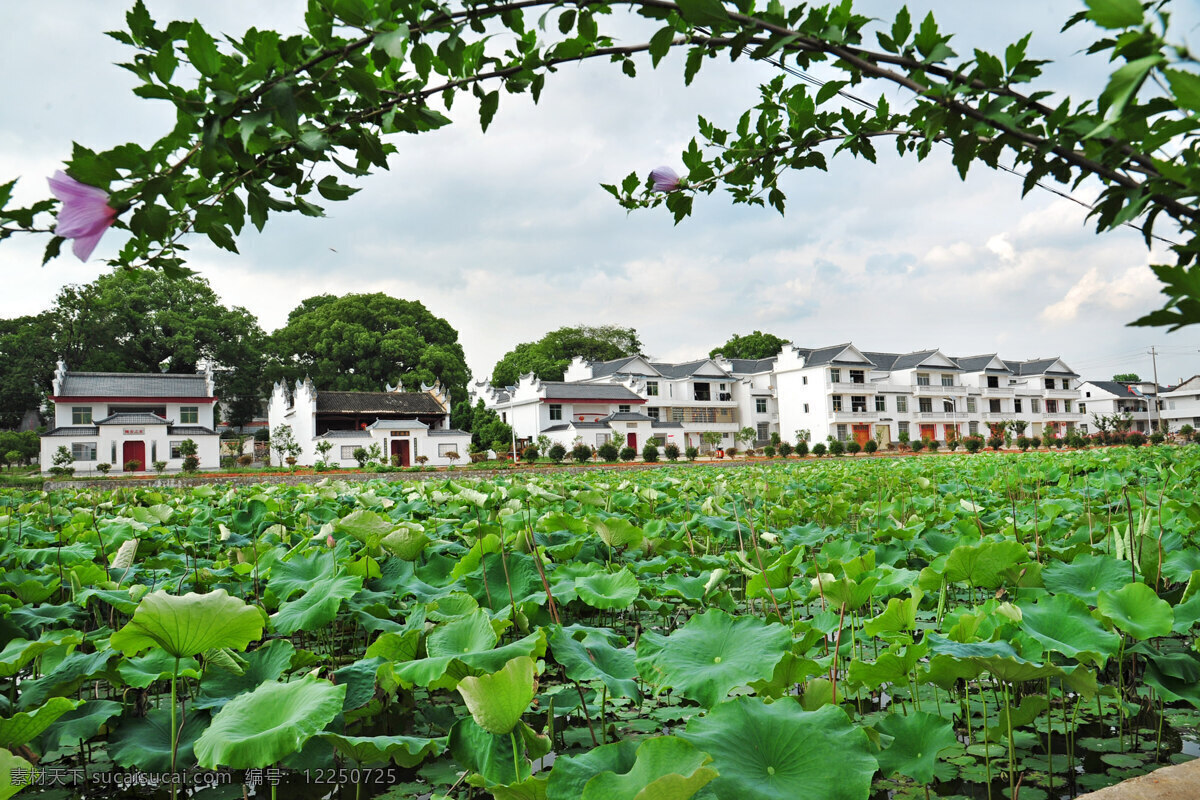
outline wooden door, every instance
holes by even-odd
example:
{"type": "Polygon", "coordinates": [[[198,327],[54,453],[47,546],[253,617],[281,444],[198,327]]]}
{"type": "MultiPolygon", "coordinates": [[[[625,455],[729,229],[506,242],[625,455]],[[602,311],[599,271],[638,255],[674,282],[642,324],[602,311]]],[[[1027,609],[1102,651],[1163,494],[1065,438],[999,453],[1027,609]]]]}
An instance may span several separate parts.
{"type": "Polygon", "coordinates": [[[936,439],[936,425],[932,424],[920,424],[920,438],[923,440],[927,439],[932,440],[936,439]]]}
{"type": "Polygon", "coordinates": [[[130,471],[138,471],[146,469],[146,465],[145,441],[127,441],[123,443],[122,452],[122,466],[131,461],[137,461],[139,465],[130,471]]]}
{"type": "Polygon", "coordinates": [[[399,465],[405,467],[410,466],[410,458],[409,441],[404,439],[393,439],[391,442],[391,455],[395,456],[399,456],[399,465]]]}
{"type": "Polygon", "coordinates": [[[944,424],[945,438],[947,442],[953,441],[958,439],[959,433],[957,424],[944,424]]]}
{"type": "Polygon", "coordinates": [[[637,449],[637,438],[636,433],[632,432],[627,434],[627,438],[626,442],[628,447],[632,448],[637,449]]]}
{"type": "Polygon", "coordinates": [[[852,426],[853,438],[860,445],[864,445],[870,438],[870,426],[865,424],[856,424],[852,426]]]}

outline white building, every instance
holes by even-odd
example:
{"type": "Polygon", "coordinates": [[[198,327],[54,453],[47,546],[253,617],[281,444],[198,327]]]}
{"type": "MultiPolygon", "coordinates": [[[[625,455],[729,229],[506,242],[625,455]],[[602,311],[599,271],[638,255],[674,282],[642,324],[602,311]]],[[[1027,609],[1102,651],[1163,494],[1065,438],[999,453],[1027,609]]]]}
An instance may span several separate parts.
{"type": "Polygon", "coordinates": [[[311,465],[322,459],[317,446],[326,441],[332,444],[327,461],[342,467],[357,466],[354,451],[378,445],[381,453],[400,466],[418,465],[422,456],[430,466],[447,465],[467,459],[471,437],[470,433],[449,428],[450,401],[439,385],[423,386],[420,392],[404,392],[401,387],[390,387],[384,392],[318,391],[308,379],[297,382],[291,391],[282,383],[275,383],[268,407],[269,426],[273,434],[281,424],[289,426],[301,452],[297,457],[297,464],[311,465]],[[457,454],[458,459],[450,458],[449,453],[457,454]]]}
{"type": "MultiPolygon", "coordinates": [[[[1132,421],[1131,430],[1147,433],[1151,431],[1158,418],[1153,404],[1156,398],[1166,390],[1152,382],[1104,381],[1086,381],[1081,385],[1082,401],[1091,429],[1095,428],[1095,416],[1113,417],[1129,417],[1132,421]]],[[[1160,402],[1158,411],[1166,421],[1165,402],[1160,402]]],[[[1172,429],[1177,430],[1180,425],[1173,425],[1172,429]]]]}
{"type": "Polygon", "coordinates": [[[165,462],[168,469],[180,469],[184,463],[179,446],[189,438],[197,444],[197,455],[201,469],[216,469],[219,465],[219,441],[213,425],[213,412],[216,401],[211,371],[195,374],[70,372],[64,363],[59,361],[52,383],[53,426],[41,438],[41,466],[47,472],[59,447],[64,446],[73,454],[76,471],[95,471],[97,464],[110,463],[112,473],[146,471],[156,462],[165,462]]]}
{"type": "Polygon", "coordinates": [[[1164,420],[1169,423],[1171,432],[1178,432],[1183,425],[1190,425],[1196,430],[1200,430],[1200,375],[1196,375],[1162,394],[1162,406],[1161,413],[1164,420]]]}

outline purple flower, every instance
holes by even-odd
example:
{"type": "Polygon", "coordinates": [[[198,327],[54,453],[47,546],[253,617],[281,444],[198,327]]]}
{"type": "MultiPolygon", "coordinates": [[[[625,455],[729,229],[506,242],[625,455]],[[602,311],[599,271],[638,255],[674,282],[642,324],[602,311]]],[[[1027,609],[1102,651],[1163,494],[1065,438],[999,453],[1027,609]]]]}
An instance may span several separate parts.
{"type": "Polygon", "coordinates": [[[112,225],[117,213],[108,203],[108,194],[101,189],[81,183],[59,169],[48,181],[52,192],[62,203],[57,219],[55,234],[66,239],[73,239],[73,252],[82,261],[87,261],[106,230],[112,225]]]}
{"type": "Polygon", "coordinates": [[[650,177],[653,182],[652,191],[668,193],[678,191],[680,187],[681,178],[671,167],[663,166],[655,169],[650,173],[650,177]]]}

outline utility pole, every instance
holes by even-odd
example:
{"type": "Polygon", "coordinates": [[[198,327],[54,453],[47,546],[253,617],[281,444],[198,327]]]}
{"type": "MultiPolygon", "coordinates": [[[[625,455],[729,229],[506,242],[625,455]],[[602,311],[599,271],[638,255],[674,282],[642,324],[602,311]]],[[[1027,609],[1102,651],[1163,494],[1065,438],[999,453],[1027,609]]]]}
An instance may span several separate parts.
{"type": "Polygon", "coordinates": [[[1156,430],[1162,433],[1162,425],[1159,395],[1159,386],[1157,374],[1156,349],[1153,345],[1150,350],[1150,354],[1152,357],[1154,384],[1154,402],[1156,425],[1156,430]]]}

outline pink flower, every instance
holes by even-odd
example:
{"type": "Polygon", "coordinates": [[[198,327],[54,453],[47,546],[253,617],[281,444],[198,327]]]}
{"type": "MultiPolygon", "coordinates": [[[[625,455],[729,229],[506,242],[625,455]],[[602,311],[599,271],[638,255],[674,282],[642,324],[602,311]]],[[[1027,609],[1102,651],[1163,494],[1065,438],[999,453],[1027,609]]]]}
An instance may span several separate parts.
{"type": "Polygon", "coordinates": [[[82,261],[87,261],[106,230],[113,224],[117,211],[108,205],[108,194],[101,189],[78,182],[60,169],[48,180],[52,192],[62,203],[57,219],[55,234],[66,239],[73,239],[73,252],[82,261]]]}
{"type": "Polygon", "coordinates": [[[333,548],[337,545],[334,537],[330,533],[327,537],[326,543],[328,547],[333,548]]]}
{"type": "Polygon", "coordinates": [[[663,193],[678,191],[680,187],[681,178],[671,167],[663,166],[655,169],[650,173],[650,177],[653,182],[652,190],[663,193]]]}

